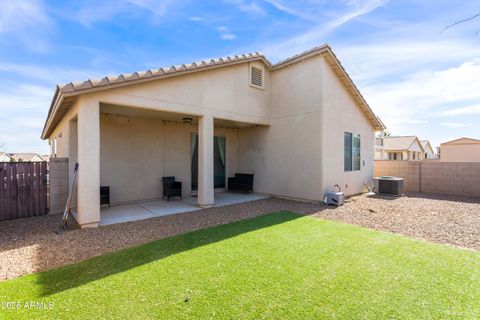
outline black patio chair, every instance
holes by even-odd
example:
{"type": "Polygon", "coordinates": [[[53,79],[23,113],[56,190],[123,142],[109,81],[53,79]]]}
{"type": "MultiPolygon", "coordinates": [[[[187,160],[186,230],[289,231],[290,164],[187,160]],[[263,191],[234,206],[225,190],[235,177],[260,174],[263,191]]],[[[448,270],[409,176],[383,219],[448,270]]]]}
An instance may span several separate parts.
{"type": "Polygon", "coordinates": [[[169,176],[171,177],[164,177],[162,178],[163,188],[163,199],[166,198],[169,200],[174,197],[180,197],[181,200],[182,198],[182,182],[176,181],[174,176],[169,176]]]}
{"type": "Polygon", "coordinates": [[[228,190],[231,191],[236,191],[253,192],[253,186],[254,176],[253,174],[237,173],[236,172],[235,177],[229,177],[228,180],[228,190]]]}
{"type": "Polygon", "coordinates": [[[111,203],[110,202],[110,187],[108,186],[100,186],[100,205],[108,205],[110,208],[111,203]]]}

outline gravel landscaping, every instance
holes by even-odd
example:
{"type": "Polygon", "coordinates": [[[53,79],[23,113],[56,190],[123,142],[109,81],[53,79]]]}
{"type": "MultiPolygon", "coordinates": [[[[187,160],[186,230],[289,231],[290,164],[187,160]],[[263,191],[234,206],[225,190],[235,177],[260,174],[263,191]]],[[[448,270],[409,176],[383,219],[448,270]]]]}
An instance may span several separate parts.
{"type": "Polygon", "coordinates": [[[350,198],[345,205],[337,209],[329,208],[319,211],[315,216],[331,220],[335,220],[358,225],[368,228],[392,232],[415,238],[443,244],[448,244],[480,251],[480,198],[454,196],[422,194],[409,194],[406,196],[397,198],[378,196],[368,196],[364,195],[350,198]]]}
{"type": "Polygon", "coordinates": [[[54,215],[0,222],[0,280],[10,279],[24,274],[51,269],[83,260],[110,252],[178,234],[283,210],[312,215],[322,218],[360,225],[369,228],[387,231],[439,243],[445,243],[480,251],[480,199],[460,197],[436,196],[411,194],[405,197],[394,198],[358,196],[349,199],[345,205],[339,208],[310,203],[271,198],[239,204],[202,210],[85,230],[70,230],[61,235],[55,234],[62,216],[54,215]]]}
{"type": "Polygon", "coordinates": [[[0,222],[0,281],[34,272],[47,270],[73,263],[106,253],[167,237],[213,226],[284,210],[307,214],[316,213],[322,206],[310,203],[268,198],[234,205],[212,208],[137,221],[80,230],[70,230],[61,235],[54,234],[61,222],[61,215],[53,215],[0,222]]]}

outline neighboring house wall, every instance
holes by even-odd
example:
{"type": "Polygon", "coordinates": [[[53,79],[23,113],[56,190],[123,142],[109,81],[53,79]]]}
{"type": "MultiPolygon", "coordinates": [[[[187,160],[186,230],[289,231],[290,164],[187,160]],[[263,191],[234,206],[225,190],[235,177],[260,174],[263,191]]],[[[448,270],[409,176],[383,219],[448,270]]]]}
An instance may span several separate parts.
{"type": "MultiPolygon", "coordinates": [[[[403,160],[404,154],[404,152],[400,151],[386,151],[386,159],[382,159],[385,160],[403,160]]],[[[375,159],[378,160],[383,160],[381,159],[375,159]]]]}
{"type": "Polygon", "coordinates": [[[437,157],[429,141],[427,140],[423,140],[425,141],[421,141],[423,149],[424,149],[423,159],[432,160],[432,159],[436,159],[437,157]]]}
{"type": "Polygon", "coordinates": [[[480,142],[473,142],[468,139],[460,139],[462,140],[453,141],[449,143],[441,144],[441,155],[440,160],[446,162],[480,162],[480,142]]]}
{"type": "Polygon", "coordinates": [[[417,137],[413,136],[388,136],[383,138],[385,158],[377,157],[374,159],[379,160],[412,160],[419,161],[424,159],[424,150],[420,142],[417,137]]]}

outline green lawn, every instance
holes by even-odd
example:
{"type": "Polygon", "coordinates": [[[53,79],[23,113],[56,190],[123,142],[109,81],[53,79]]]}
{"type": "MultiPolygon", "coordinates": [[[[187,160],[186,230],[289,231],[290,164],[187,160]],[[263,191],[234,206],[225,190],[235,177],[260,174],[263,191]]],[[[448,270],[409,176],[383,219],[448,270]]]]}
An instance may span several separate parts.
{"type": "Polygon", "coordinates": [[[285,212],[265,216],[177,236],[92,259],[60,269],[26,276],[0,283],[0,302],[11,301],[22,302],[21,310],[0,310],[0,319],[52,318],[79,319],[109,318],[128,319],[157,318],[167,319],[226,318],[230,319],[327,318],[396,318],[412,319],[435,318],[480,318],[480,253],[412,240],[404,237],[285,212]],[[53,310],[35,310],[23,308],[23,304],[30,301],[53,303],[53,310]]]}

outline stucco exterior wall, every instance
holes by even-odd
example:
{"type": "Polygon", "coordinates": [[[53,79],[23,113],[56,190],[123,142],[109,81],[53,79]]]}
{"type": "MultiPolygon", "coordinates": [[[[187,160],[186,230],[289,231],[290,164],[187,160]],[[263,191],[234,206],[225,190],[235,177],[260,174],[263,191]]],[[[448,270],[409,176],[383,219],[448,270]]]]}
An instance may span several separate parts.
{"type": "Polygon", "coordinates": [[[248,173],[255,173],[254,189],[258,192],[294,198],[313,200],[322,200],[321,188],[321,163],[320,118],[322,77],[319,62],[320,58],[305,60],[303,64],[296,64],[272,73],[271,77],[270,126],[251,129],[240,129],[239,134],[238,164],[239,170],[248,173]]]}
{"type": "Polygon", "coordinates": [[[103,92],[87,94],[90,99],[97,100],[104,104],[109,104],[151,109],[197,116],[211,115],[216,118],[258,124],[269,124],[269,112],[268,108],[270,96],[270,77],[269,72],[265,72],[265,90],[253,88],[249,84],[249,71],[250,65],[255,65],[263,68],[263,64],[258,62],[235,65],[228,68],[222,68],[159,80],[110,90],[103,92]]]}
{"type": "Polygon", "coordinates": [[[321,121],[318,125],[321,129],[322,151],[323,155],[322,170],[323,174],[322,181],[322,193],[332,189],[335,184],[338,184],[347,195],[352,195],[360,193],[364,190],[364,185],[372,182],[373,174],[373,170],[375,135],[375,130],[365,115],[358,106],[351,95],[346,89],[325,59],[321,59],[320,61],[324,76],[322,92],[322,106],[321,121]],[[361,146],[361,152],[360,171],[344,172],[344,132],[349,132],[355,134],[360,134],[361,146]]]}
{"type": "MultiPolygon", "coordinates": [[[[100,185],[110,186],[111,202],[115,203],[162,198],[162,184],[161,180],[163,176],[175,176],[177,180],[182,182],[182,192],[188,195],[191,191],[191,135],[197,132],[197,125],[187,125],[167,122],[157,119],[108,115],[102,114],[100,118],[100,185]]],[[[231,176],[235,173],[236,167],[237,141],[237,129],[231,129],[215,128],[215,135],[226,137],[226,176],[231,176]]]]}
{"type": "Polygon", "coordinates": [[[480,162],[480,144],[445,144],[441,146],[441,154],[440,161],[447,162],[480,162]]]}
{"type": "Polygon", "coordinates": [[[335,184],[340,185],[347,195],[362,193],[365,183],[370,183],[373,176],[374,142],[374,130],[369,121],[359,108],[323,57],[315,57],[275,72],[271,76],[272,90],[270,108],[271,121],[270,126],[247,131],[243,129],[239,131],[239,167],[245,172],[255,173],[255,189],[259,192],[312,200],[322,200],[325,191],[331,190],[335,184]],[[344,131],[361,134],[361,171],[344,172],[344,131]]]}
{"type": "MultiPolygon", "coordinates": [[[[254,88],[249,85],[249,63],[224,68],[94,93],[85,94],[84,103],[95,101],[105,104],[164,111],[195,116],[209,115],[215,118],[250,123],[252,127],[237,129],[215,128],[215,134],[225,136],[227,145],[227,178],[237,172],[255,173],[254,191],[263,193],[310,200],[322,200],[325,191],[331,190],[336,183],[349,195],[362,192],[365,183],[370,183],[373,176],[374,141],[374,129],[345,87],[323,57],[316,56],[276,71],[265,71],[265,90],[254,88]],[[361,135],[361,171],[344,172],[344,131],[361,135]]],[[[161,177],[175,175],[183,184],[183,194],[190,194],[191,178],[191,134],[197,131],[197,126],[166,122],[159,119],[120,115],[102,115],[100,117],[100,184],[110,186],[112,203],[161,198],[161,177]]],[[[52,134],[51,139],[61,134],[62,138],[57,147],[57,154],[70,156],[70,172],[77,158],[77,132],[75,116],[81,103],[79,101],[63,119],[52,134]]]]}

